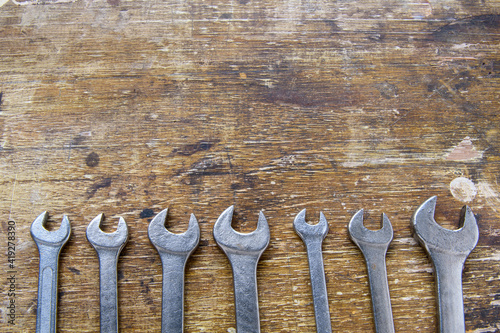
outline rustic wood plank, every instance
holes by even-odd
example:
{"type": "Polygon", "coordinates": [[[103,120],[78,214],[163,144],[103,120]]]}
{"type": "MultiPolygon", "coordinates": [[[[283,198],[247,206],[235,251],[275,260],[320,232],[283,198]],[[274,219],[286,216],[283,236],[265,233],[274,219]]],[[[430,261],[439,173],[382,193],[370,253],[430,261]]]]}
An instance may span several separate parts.
{"type": "Polygon", "coordinates": [[[35,326],[39,253],[28,232],[32,220],[45,209],[51,213],[50,228],[57,228],[63,213],[70,217],[73,233],[60,258],[58,330],[62,332],[95,332],[99,329],[98,268],[96,253],[85,238],[85,228],[92,218],[103,211],[108,216],[103,229],[112,231],[120,215],[128,221],[130,238],[119,261],[120,330],[152,332],[160,330],[162,277],[159,257],[147,237],[147,224],[157,212],[169,206],[169,229],[182,233],[192,211],[200,221],[202,240],[186,269],[185,332],[235,332],[231,269],[212,237],[212,227],[219,214],[232,203],[236,206],[234,227],[247,232],[254,228],[259,210],[263,210],[271,227],[271,242],[259,265],[258,274],[262,332],[314,332],[315,326],[305,248],[291,226],[294,216],[305,207],[312,222],[324,211],[331,228],[323,246],[332,324],[335,331],[370,332],[374,329],[366,270],[360,251],[348,239],[347,224],[357,209],[366,208],[365,223],[376,229],[382,211],[388,215],[394,227],[394,239],[386,258],[396,332],[436,332],[435,290],[431,264],[410,233],[409,220],[416,207],[431,195],[439,195],[436,219],[446,227],[456,228],[460,206],[470,204],[481,228],[479,244],[466,263],[463,280],[467,332],[497,332],[499,328],[500,207],[499,50],[499,3],[495,1],[252,1],[56,0],[37,4],[0,2],[0,172],[2,247],[7,252],[8,220],[16,221],[16,326],[8,325],[7,257],[2,263],[1,332],[31,332],[35,326]]]}

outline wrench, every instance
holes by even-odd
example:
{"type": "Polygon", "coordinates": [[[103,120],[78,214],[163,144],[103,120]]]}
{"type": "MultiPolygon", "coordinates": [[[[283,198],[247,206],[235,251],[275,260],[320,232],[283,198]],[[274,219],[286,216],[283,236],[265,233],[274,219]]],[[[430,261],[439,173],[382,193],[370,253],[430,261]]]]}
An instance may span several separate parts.
{"type": "Polygon", "coordinates": [[[57,298],[58,262],[61,250],[68,240],[70,236],[70,223],[67,217],[63,216],[62,222],[60,228],[55,231],[48,231],[44,226],[48,218],[47,212],[43,212],[33,222],[30,229],[31,235],[38,248],[40,258],[39,263],[38,297],[37,306],[36,333],[47,332],[56,333],[57,298]]]}
{"type": "Polygon", "coordinates": [[[214,226],[213,234],[214,238],[218,245],[228,257],[233,271],[233,281],[235,301],[237,332],[244,333],[260,333],[260,328],[256,271],[258,262],[262,254],[269,244],[270,238],[269,226],[265,217],[262,211],[260,212],[257,227],[253,232],[244,234],[236,231],[232,228],[231,223],[234,210],[234,206],[229,206],[219,217],[214,226]]]}
{"type": "Polygon", "coordinates": [[[188,258],[194,251],[198,245],[200,237],[200,229],[194,214],[191,215],[187,231],[181,234],[175,234],[168,231],[165,226],[168,209],[164,209],[153,218],[148,227],[148,235],[151,242],[157,250],[161,259],[163,271],[162,306],[162,333],[182,333],[184,328],[183,324],[184,320],[184,280],[185,266],[188,258]]]}
{"type": "Polygon", "coordinates": [[[382,213],[382,228],[378,230],[374,231],[367,229],[363,224],[363,209],[360,209],[352,218],[349,224],[348,229],[351,240],[359,247],[363,254],[366,262],[368,273],[372,302],[376,332],[383,333],[395,333],[388,283],[385,258],[389,246],[393,238],[393,231],[391,223],[386,215],[382,213]]]}
{"type": "Polygon", "coordinates": [[[465,261],[477,244],[479,237],[479,232],[476,220],[469,206],[464,206],[461,211],[460,223],[460,229],[456,230],[445,229],[436,223],[434,216],[437,197],[433,196],[418,207],[411,219],[414,236],[425,250],[433,263],[438,297],[438,313],[440,333],[456,333],[465,332],[465,327],[462,284],[462,272],[465,261]]]}
{"type": "Polygon", "coordinates": [[[314,225],[308,224],[305,219],[306,209],[303,209],[295,218],[293,226],[295,231],[303,241],[306,247],[308,259],[315,315],[316,329],[318,333],[323,333],[332,332],[325,275],[322,253],[322,243],[328,232],[329,227],[324,214],[320,211],[320,220],[318,224],[314,225]]]}
{"type": "Polygon", "coordinates": [[[100,224],[104,218],[103,214],[100,214],[89,223],[86,234],[88,240],[96,250],[99,259],[100,283],[100,331],[107,333],[118,332],[118,302],[117,279],[117,263],[119,255],[126,243],[128,238],[128,229],[125,220],[120,216],[117,230],[112,233],[105,233],[100,228],[100,224]]]}

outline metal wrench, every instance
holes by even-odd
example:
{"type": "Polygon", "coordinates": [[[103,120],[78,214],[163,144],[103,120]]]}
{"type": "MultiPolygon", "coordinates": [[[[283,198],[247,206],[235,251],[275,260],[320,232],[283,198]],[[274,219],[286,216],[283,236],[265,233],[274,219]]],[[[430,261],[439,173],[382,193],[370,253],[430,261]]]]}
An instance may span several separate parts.
{"type": "Polygon", "coordinates": [[[117,230],[112,233],[105,233],[100,228],[100,224],[104,218],[103,214],[100,214],[89,223],[86,233],[88,240],[96,250],[99,259],[100,283],[100,331],[107,333],[114,333],[118,332],[118,302],[117,279],[117,263],[119,255],[126,243],[128,238],[128,229],[125,220],[120,216],[117,230]]]}
{"type": "Polygon", "coordinates": [[[42,212],[34,221],[31,226],[31,235],[38,248],[39,254],[39,268],[38,291],[36,328],[37,333],[45,332],[56,333],[57,297],[58,263],[60,251],[70,237],[70,223],[67,217],[63,216],[62,222],[60,228],[55,231],[48,231],[44,226],[48,218],[47,212],[42,212]]]}
{"type": "Polygon", "coordinates": [[[200,237],[200,229],[194,214],[191,215],[187,231],[181,234],[175,234],[168,231],[165,226],[168,209],[165,209],[155,216],[148,226],[148,235],[151,242],[157,250],[161,258],[163,271],[162,308],[162,333],[183,333],[184,324],[184,280],[185,266],[188,258],[194,251],[198,245],[200,237]]]}
{"type": "Polygon", "coordinates": [[[235,298],[236,320],[237,332],[242,333],[260,333],[260,328],[256,271],[258,262],[262,254],[269,244],[270,238],[269,226],[263,212],[260,212],[257,227],[253,232],[245,234],[237,232],[232,228],[231,223],[234,210],[234,206],[229,206],[219,217],[214,226],[213,234],[217,243],[227,256],[231,264],[233,275],[234,294],[235,298]]]}
{"type": "Polygon", "coordinates": [[[445,229],[436,223],[434,216],[437,197],[433,196],[417,208],[411,220],[414,236],[425,250],[433,263],[438,297],[439,327],[441,333],[456,333],[465,332],[462,283],[462,272],[465,261],[477,244],[479,236],[479,232],[476,220],[469,206],[464,206],[461,211],[460,223],[460,229],[456,230],[445,229]]]}
{"type": "Polygon", "coordinates": [[[306,209],[303,209],[295,218],[293,226],[295,231],[303,241],[306,247],[308,259],[315,314],[316,326],[317,333],[332,333],[330,313],[328,302],[328,298],[322,252],[322,243],[328,232],[329,227],[324,214],[320,211],[320,220],[318,224],[314,225],[308,224],[305,219],[306,209]]]}
{"type": "Polygon", "coordinates": [[[386,215],[382,213],[382,228],[375,231],[367,229],[363,224],[363,209],[360,209],[352,218],[349,224],[348,229],[350,237],[355,244],[359,247],[363,254],[366,262],[368,273],[372,302],[376,332],[385,333],[395,333],[388,283],[385,258],[389,246],[393,238],[393,231],[391,223],[386,215]]]}

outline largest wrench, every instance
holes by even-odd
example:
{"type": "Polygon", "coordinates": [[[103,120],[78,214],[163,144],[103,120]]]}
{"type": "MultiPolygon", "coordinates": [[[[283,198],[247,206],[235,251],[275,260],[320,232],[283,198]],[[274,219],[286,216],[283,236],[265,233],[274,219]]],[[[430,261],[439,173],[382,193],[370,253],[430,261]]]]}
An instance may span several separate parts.
{"type": "Polygon", "coordinates": [[[253,232],[245,234],[235,231],[231,226],[234,208],[232,205],[222,213],[214,225],[213,235],[217,243],[225,253],[230,261],[233,272],[233,278],[235,301],[237,333],[260,333],[260,328],[258,302],[257,284],[256,271],[258,262],[262,254],[269,244],[270,237],[269,228],[266,220],[264,214],[260,211],[257,227],[253,232]]]}
{"type": "Polygon", "coordinates": [[[460,222],[461,229],[455,230],[446,229],[437,224],[434,219],[434,215],[437,197],[433,196],[417,208],[412,218],[412,225],[415,237],[426,250],[434,266],[437,292],[438,297],[439,324],[441,333],[460,333],[465,331],[462,284],[462,273],[464,264],[468,256],[476,246],[479,236],[479,232],[476,220],[470,208],[466,206],[462,207],[460,222]]]}
{"type": "Polygon", "coordinates": [[[44,212],[34,220],[31,226],[31,234],[38,248],[40,257],[39,266],[38,297],[37,306],[36,333],[46,332],[51,333],[56,333],[57,295],[58,262],[60,251],[70,237],[70,222],[66,216],[63,217],[61,225],[59,229],[55,231],[48,231],[44,226],[47,220],[47,212],[44,212]]]}

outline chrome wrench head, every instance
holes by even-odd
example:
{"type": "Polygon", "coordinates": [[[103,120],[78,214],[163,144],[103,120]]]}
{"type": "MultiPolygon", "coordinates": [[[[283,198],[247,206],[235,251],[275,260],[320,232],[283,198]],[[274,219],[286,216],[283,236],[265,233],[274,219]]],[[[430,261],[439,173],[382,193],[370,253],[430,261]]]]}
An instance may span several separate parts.
{"type": "Polygon", "coordinates": [[[256,230],[250,233],[242,233],[238,232],[232,228],[231,224],[234,211],[234,206],[230,206],[218,218],[214,226],[213,235],[219,247],[227,254],[231,253],[240,254],[253,254],[258,253],[260,258],[260,256],[268,246],[270,239],[269,227],[266,219],[262,211],[260,212],[256,230]]]}
{"type": "Polygon", "coordinates": [[[127,225],[125,221],[122,217],[119,217],[119,222],[117,228],[117,230],[111,233],[107,233],[101,230],[100,225],[104,218],[104,214],[101,213],[92,220],[89,224],[86,231],[86,235],[89,242],[96,248],[109,248],[121,250],[125,245],[128,239],[128,229],[127,225]]]}
{"type": "Polygon", "coordinates": [[[361,248],[363,246],[367,244],[374,245],[387,248],[391,242],[393,238],[393,231],[392,226],[388,218],[384,212],[382,215],[381,228],[377,230],[370,230],[364,226],[363,221],[364,210],[361,209],[352,217],[348,227],[349,235],[352,241],[361,248]]]}
{"type": "Polygon", "coordinates": [[[386,214],[382,214],[381,228],[377,230],[371,230],[365,227],[363,223],[363,217],[364,211],[362,208],[352,217],[348,227],[349,234],[352,241],[359,247],[363,254],[366,262],[370,287],[376,332],[392,333],[395,332],[390,297],[385,259],[388,248],[393,238],[393,228],[386,214]]]}
{"type": "Polygon", "coordinates": [[[62,222],[60,228],[54,231],[48,231],[45,227],[48,217],[48,212],[44,212],[36,218],[32,224],[30,229],[32,237],[37,245],[40,244],[51,245],[49,246],[57,247],[65,244],[70,236],[70,224],[69,220],[67,216],[63,216],[62,222]]]}
{"type": "Polygon", "coordinates": [[[224,211],[219,217],[214,226],[213,234],[217,243],[227,256],[231,264],[233,275],[233,280],[235,303],[237,332],[243,333],[256,333],[260,332],[260,325],[258,303],[257,281],[256,272],[258,262],[262,254],[269,244],[270,238],[269,226],[263,213],[260,211],[257,227],[253,232],[244,234],[236,231],[232,228],[231,223],[234,210],[233,205],[224,211]]]}
{"type": "Polygon", "coordinates": [[[148,229],[148,236],[151,242],[159,252],[164,252],[187,255],[188,256],[195,250],[198,245],[200,237],[200,229],[196,217],[191,213],[187,231],[180,234],[173,233],[166,229],[165,224],[168,212],[168,208],[157,214],[150,223],[148,229]]]}
{"type": "Polygon", "coordinates": [[[326,279],[324,269],[322,250],[322,243],[328,233],[329,227],[324,214],[320,211],[320,219],[318,224],[312,225],[306,222],[306,209],[304,209],[297,214],[294,220],[293,226],[295,231],[303,241],[307,249],[307,253],[313,298],[316,326],[316,331],[324,333],[332,332],[331,324],[331,320],[328,301],[328,294],[326,284],[326,279]]]}
{"type": "Polygon", "coordinates": [[[194,214],[191,215],[187,231],[183,233],[179,234],[172,233],[166,229],[165,224],[168,212],[167,208],[156,215],[149,224],[148,231],[148,235],[151,242],[157,250],[161,258],[163,273],[162,300],[162,332],[183,332],[184,328],[184,284],[185,266],[189,257],[195,250],[198,245],[200,237],[200,229],[194,214]]]}
{"type": "Polygon", "coordinates": [[[447,229],[437,224],[434,218],[437,197],[433,196],[418,207],[413,216],[411,225],[414,232],[414,236],[421,245],[425,248],[427,252],[431,251],[446,252],[467,257],[476,246],[479,238],[479,232],[476,220],[471,210],[468,206],[464,206],[461,211],[461,216],[459,221],[460,229],[454,230],[447,229]]]}
{"type": "Polygon", "coordinates": [[[465,332],[465,324],[463,303],[462,276],[463,267],[467,258],[477,244],[479,236],[479,232],[476,220],[470,208],[466,206],[461,209],[460,229],[456,230],[445,229],[436,223],[434,216],[437,198],[433,196],[419,206],[412,217],[411,224],[416,239],[426,251],[432,262],[434,267],[436,283],[439,325],[441,333],[448,333],[465,332]]]}
{"type": "Polygon", "coordinates": [[[294,220],[293,226],[295,231],[304,242],[311,238],[316,239],[320,239],[322,242],[328,233],[329,229],[328,223],[323,213],[320,211],[320,219],[318,224],[312,225],[306,222],[306,209],[304,209],[298,213],[294,220]]]}
{"type": "Polygon", "coordinates": [[[61,225],[59,229],[55,231],[48,231],[44,226],[48,218],[47,212],[44,212],[35,219],[30,228],[31,234],[38,248],[40,257],[39,266],[38,296],[37,307],[36,332],[45,332],[56,333],[57,299],[57,291],[58,265],[59,255],[62,248],[68,240],[70,236],[70,222],[66,216],[63,217],[61,225]]]}

